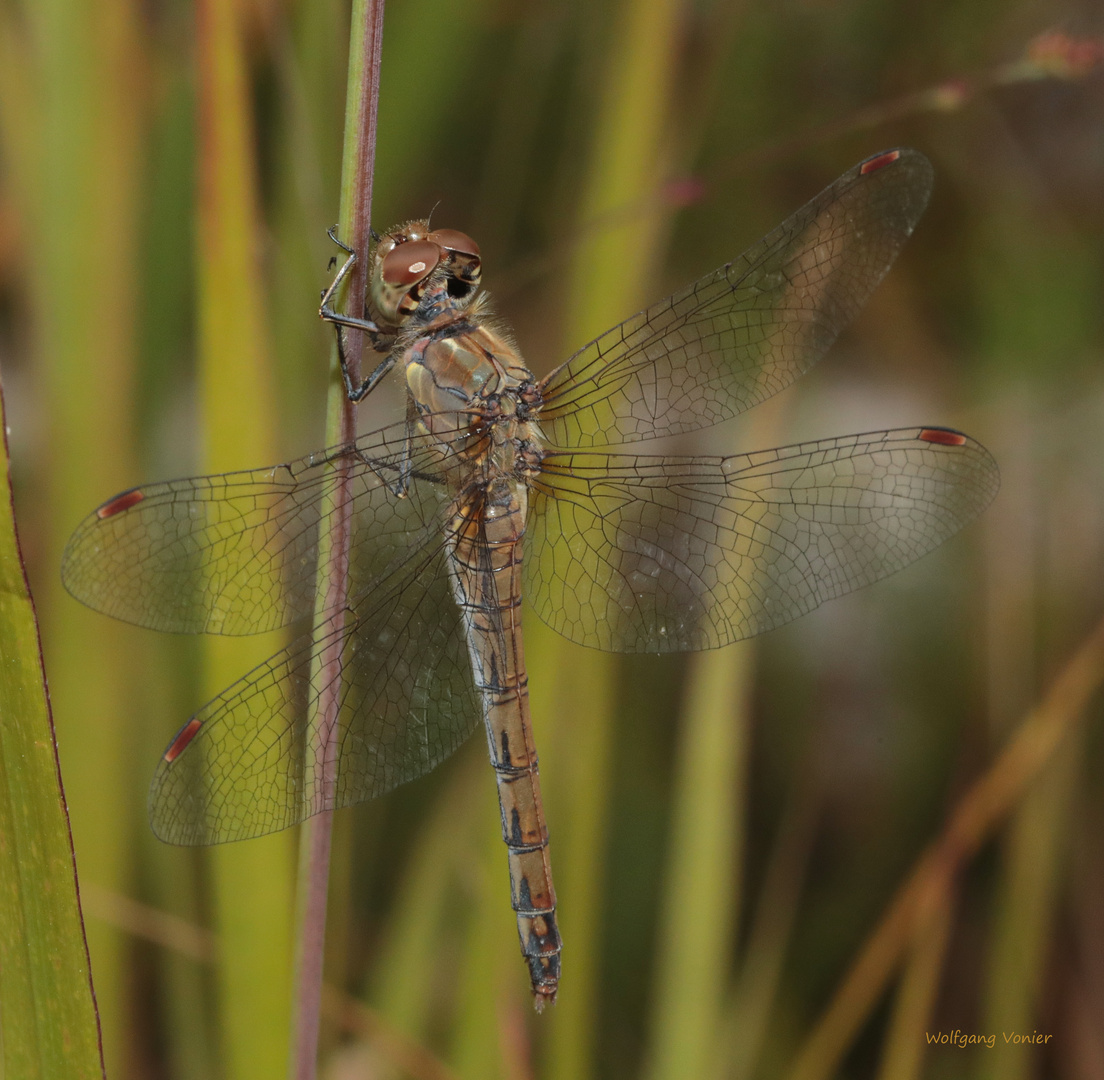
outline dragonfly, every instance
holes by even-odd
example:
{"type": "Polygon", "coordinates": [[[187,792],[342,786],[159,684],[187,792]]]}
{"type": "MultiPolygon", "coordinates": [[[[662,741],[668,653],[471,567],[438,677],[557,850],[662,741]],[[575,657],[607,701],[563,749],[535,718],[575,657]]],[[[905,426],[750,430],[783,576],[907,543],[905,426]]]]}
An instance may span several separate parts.
{"type": "Polygon", "coordinates": [[[753,453],[667,456],[630,453],[618,447],[706,428],[736,416],[787,387],[819,360],[885,275],[928,203],[933,168],[915,149],[892,149],[861,161],[739,257],[590,341],[543,379],[531,374],[510,336],[489,314],[477,242],[461,232],[412,221],[375,239],[362,315],[342,315],[329,302],[357,255],[352,250],[323,300],[322,317],[366,331],[379,365],[357,386],[342,362],[347,396],[362,399],[395,367],[406,377],[407,418],[354,441],[275,466],[135,487],[101,504],[75,530],[63,558],[63,582],[75,597],[106,615],[162,631],[235,635],[258,633],[312,618],[311,628],[194,713],[168,745],[152,780],[148,808],[154,833],[171,844],[211,844],[264,835],[325,811],[379,796],[434,769],[482,725],[497,785],[514,912],[536,1007],[555,1001],[561,973],[561,942],[529,700],[520,604],[573,642],[603,650],[658,654],[719,647],[777,627],[834,598],[887,576],[940,545],[983,511],[998,490],[998,466],[978,441],[944,426],[920,426],[825,438],[753,453]],[[319,548],[342,513],[351,516],[344,604],[326,619],[315,616],[319,548]],[[327,693],[339,699],[338,722],[321,767],[312,746],[311,716],[327,693]]]}

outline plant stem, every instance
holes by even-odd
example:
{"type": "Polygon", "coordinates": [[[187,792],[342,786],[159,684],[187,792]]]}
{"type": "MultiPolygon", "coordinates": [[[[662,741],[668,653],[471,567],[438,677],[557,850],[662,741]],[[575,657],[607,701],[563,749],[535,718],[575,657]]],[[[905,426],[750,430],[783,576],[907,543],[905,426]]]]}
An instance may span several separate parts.
{"type": "MultiPolygon", "coordinates": [[[[368,250],[384,4],[383,0],[353,0],[345,136],[341,187],[340,236],[361,255],[368,250]]],[[[331,808],[306,821],[301,834],[299,881],[300,921],[297,950],[293,1048],[289,1073],[296,1080],[314,1080],[316,1069],[321,1001],[328,878],[332,829],[331,808]]],[[[327,535],[319,537],[319,607],[316,614],[316,628],[338,625],[344,619],[351,524],[350,483],[347,463],[339,460],[334,466],[336,473],[327,535]]],[[[332,808],[337,775],[335,754],[342,684],[342,642],[339,634],[321,658],[315,684],[323,687],[312,719],[311,753],[323,790],[323,805],[332,808]]],[[[335,345],[331,358],[331,379],[326,428],[327,445],[348,444],[356,438],[355,409],[345,394],[335,345]]],[[[346,359],[353,382],[358,383],[363,333],[351,329],[346,335],[346,359]]],[[[346,292],[358,306],[367,284],[367,260],[362,257],[354,266],[346,292]]]]}

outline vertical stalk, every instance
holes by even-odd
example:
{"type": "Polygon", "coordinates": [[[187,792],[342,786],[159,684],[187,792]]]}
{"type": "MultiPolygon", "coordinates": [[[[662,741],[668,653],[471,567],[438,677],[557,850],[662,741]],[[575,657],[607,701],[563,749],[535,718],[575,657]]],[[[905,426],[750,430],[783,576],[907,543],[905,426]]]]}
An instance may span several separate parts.
{"type": "MultiPolygon", "coordinates": [[[[43,425],[34,460],[28,455],[28,491],[40,500],[40,550],[31,567],[42,566],[43,582],[36,595],[42,615],[43,642],[75,845],[83,877],[112,890],[129,892],[135,879],[135,850],[123,821],[134,820],[133,695],[145,644],[125,627],[106,632],[100,620],[65,597],[56,570],[67,535],[95,495],[134,483],[135,311],[138,237],[133,207],[141,202],[143,112],[150,96],[143,78],[141,16],[131,0],[109,0],[95,5],[39,0],[26,4],[4,4],[5,45],[0,80],[4,131],[2,197],[7,220],[22,220],[23,247],[15,263],[27,272],[27,301],[35,355],[25,370],[35,397],[31,412],[43,425]]],[[[91,919],[87,933],[102,1016],[104,1055],[112,1076],[129,1072],[133,1047],[129,1018],[129,943],[116,929],[91,919]]]]}
{"type": "MultiPolygon", "coordinates": [[[[355,265],[344,296],[352,296],[357,312],[367,284],[367,260],[376,134],[384,0],[353,0],[345,136],[342,170],[339,235],[362,256],[355,265]]],[[[311,1080],[315,1075],[318,1046],[328,879],[332,830],[332,811],[328,810],[306,821],[301,834],[299,878],[299,926],[295,983],[294,1038],[289,1074],[297,1080],[311,1080]]],[[[344,619],[349,554],[350,484],[346,463],[337,462],[328,534],[320,537],[318,595],[321,601],[316,611],[316,628],[344,619]]],[[[341,696],[341,643],[337,639],[320,659],[317,677],[324,688],[312,719],[311,754],[321,774],[327,804],[336,783],[336,738],[341,696]]],[[[326,433],[329,446],[351,442],[356,434],[354,405],[346,398],[335,344],[331,357],[331,386],[328,401],[326,433]]],[[[354,383],[358,378],[364,334],[352,329],[346,335],[346,357],[354,383]]]]}
{"type": "Polygon", "coordinates": [[[924,1074],[926,1041],[920,1034],[929,1030],[947,958],[954,918],[954,889],[952,885],[934,897],[930,909],[916,922],[906,964],[899,983],[889,1028],[884,1042],[877,1080],[919,1080],[924,1074]]]}
{"type": "MultiPolygon", "coordinates": [[[[262,232],[256,142],[246,54],[246,25],[243,0],[200,0],[195,6],[197,100],[197,331],[204,471],[215,472],[273,459],[276,424],[267,317],[257,239],[262,232]]],[[[206,854],[212,870],[215,921],[220,939],[218,974],[220,1039],[226,1080],[267,1080],[282,1069],[287,1056],[293,938],[294,837],[283,834],[259,838],[243,845],[219,845],[206,854]]],[[[269,650],[263,641],[210,636],[203,642],[204,678],[212,695],[263,659],[269,650]]]]}
{"type": "Polygon", "coordinates": [[[685,1076],[709,1076],[722,1023],[721,1006],[730,968],[733,937],[740,907],[750,701],[755,659],[754,645],[746,644],[695,655],[689,665],[687,698],[682,711],[658,941],[649,1052],[644,1075],[650,1080],[673,1080],[685,1076]]]}
{"type": "MultiPolygon", "coordinates": [[[[526,629],[534,716],[557,718],[543,746],[549,776],[560,777],[550,784],[547,801],[561,898],[560,926],[565,940],[565,992],[546,1028],[547,1073],[554,1080],[580,1080],[594,1075],[602,1009],[599,959],[603,926],[602,898],[610,886],[605,877],[609,822],[616,809],[611,800],[614,747],[617,662],[613,656],[576,647],[533,620],[526,629]]],[[[617,5],[608,57],[604,57],[588,162],[577,214],[583,224],[603,219],[610,209],[651,191],[665,171],[672,144],[669,136],[681,0],[637,5],[628,0],[617,5]]],[[[570,273],[566,342],[572,349],[638,308],[649,289],[649,276],[660,257],[665,223],[661,215],[649,215],[591,237],[577,249],[570,273]]]]}

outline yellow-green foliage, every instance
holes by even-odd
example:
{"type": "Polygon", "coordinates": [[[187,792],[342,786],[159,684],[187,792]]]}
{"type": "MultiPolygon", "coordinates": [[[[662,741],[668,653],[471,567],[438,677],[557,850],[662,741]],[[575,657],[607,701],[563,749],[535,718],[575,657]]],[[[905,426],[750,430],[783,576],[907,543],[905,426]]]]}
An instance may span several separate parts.
{"type": "MultiPolygon", "coordinates": [[[[890,145],[917,145],[936,166],[934,202],[890,276],[821,368],[756,415],[674,448],[742,449],[915,422],[958,426],[985,442],[1002,466],[1003,490],[984,520],[905,573],[757,641],[691,659],[610,656],[571,646],[527,614],[529,672],[565,944],[559,1005],[536,1017],[517,948],[493,786],[480,736],[434,774],[336,820],[322,1074],[541,1080],[822,1077],[1079,1077],[1103,1052],[1089,988],[1104,980],[1099,938],[1101,744],[1091,701],[1104,661],[1096,625],[1104,598],[1104,346],[1097,76],[1068,65],[1053,79],[1060,42],[1026,53],[1040,17],[1032,5],[779,4],[392,0],[385,25],[374,226],[426,215],[480,240],[486,286],[538,374],[617,320],[737,254],[855,161],[890,145]],[[994,1049],[939,1037],[996,1034],[994,1049]],[[1011,1033],[1053,1036],[1025,1047],[1011,1033]]],[[[296,833],[204,851],[163,848],[148,834],[143,795],[159,753],[188,713],[283,641],[201,644],[124,627],[83,609],[61,591],[57,570],[64,539],[87,510],[132,483],[290,459],[324,444],[332,336],[315,317],[339,210],[349,6],[336,1],[141,3],[136,0],[9,0],[0,6],[0,372],[7,388],[16,503],[41,620],[110,1077],[186,1080],[280,1076],[289,1044],[296,833]]],[[[360,408],[362,429],[402,417],[394,385],[360,408]]],[[[84,973],[58,952],[61,978],[77,994],[84,973]]],[[[0,1000],[1,1044],[20,1008],[0,1000]]]]}

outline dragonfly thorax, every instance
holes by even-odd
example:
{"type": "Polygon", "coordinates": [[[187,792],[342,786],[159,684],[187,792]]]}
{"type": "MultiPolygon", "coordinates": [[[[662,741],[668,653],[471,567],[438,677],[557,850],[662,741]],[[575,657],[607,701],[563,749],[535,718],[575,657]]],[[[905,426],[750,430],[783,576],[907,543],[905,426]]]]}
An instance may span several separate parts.
{"type": "Polygon", "coordinates": [[[489,318],[484,296],[454,296],[450,285],[455,279],[438,269],[423,289],[417,309],[409,316],[396,344],[413,406],[422,429],[438,441],[446,454],[462,453],[480,461],[480,468],[489,467],[493,474],[514,476],[531,470],[525,463],[539,458],[535,420],[540,406],[540,390],[511,338],[489,318]]]}

